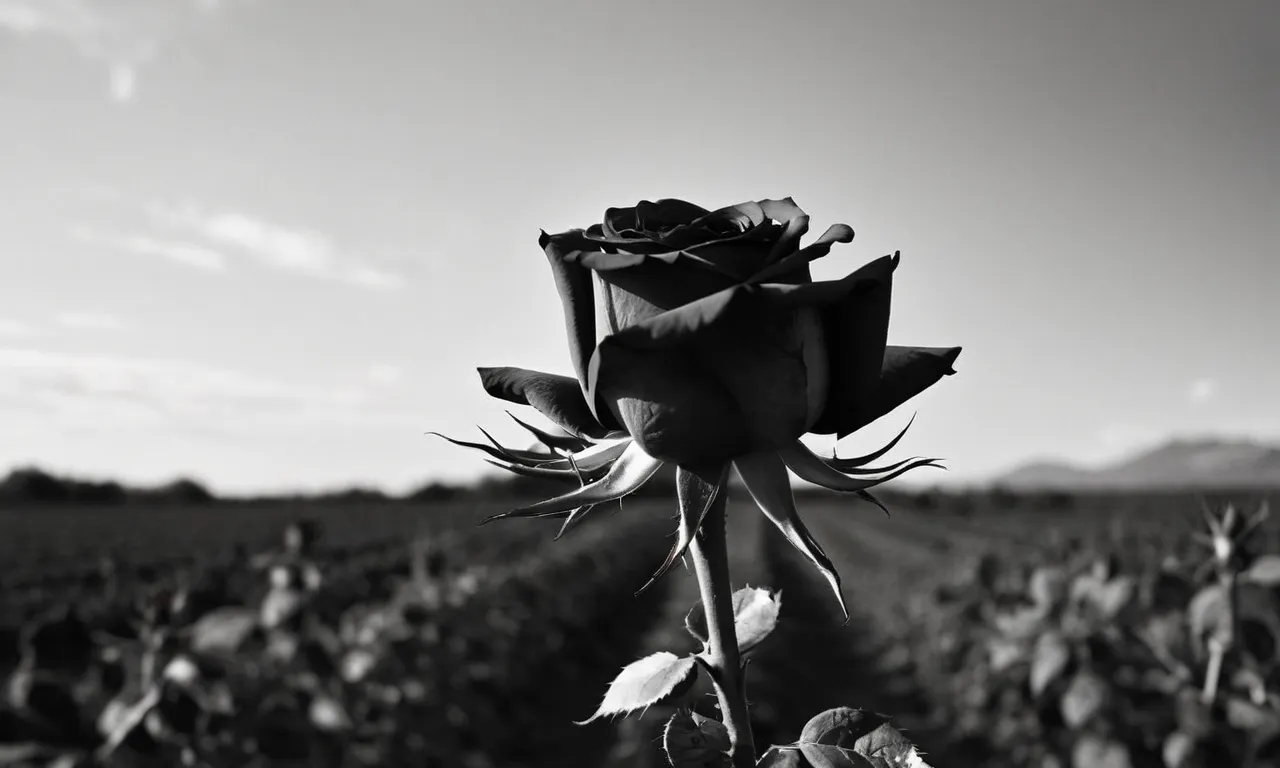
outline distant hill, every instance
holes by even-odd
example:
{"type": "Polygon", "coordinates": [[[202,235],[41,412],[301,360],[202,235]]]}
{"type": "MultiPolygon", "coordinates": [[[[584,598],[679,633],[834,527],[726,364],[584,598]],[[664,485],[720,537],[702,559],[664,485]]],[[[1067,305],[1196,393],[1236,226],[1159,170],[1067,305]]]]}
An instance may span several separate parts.
{"type": "Polygon", "coordinates": [[[1056,489],[1085,490],[1280,489],[1280,447],[1251,441],[1211,439],[1184,439],[1171,441],[1110,465],[1091,469],[1050,461],[1040,461],[1025,465],[995,479],[996,484],[1015,490],[1056,489]]]}

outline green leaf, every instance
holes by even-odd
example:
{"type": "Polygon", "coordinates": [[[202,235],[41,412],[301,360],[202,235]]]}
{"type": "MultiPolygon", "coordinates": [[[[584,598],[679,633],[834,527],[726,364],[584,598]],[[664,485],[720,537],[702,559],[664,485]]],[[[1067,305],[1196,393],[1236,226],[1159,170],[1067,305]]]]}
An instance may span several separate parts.
{"type": "MultiPolygon", "coordinates": [[[[733,597],[734,628],[739,650],[744,653],[755,647],[776,628],[780,607],[780,593],[748,586],[734,592],[733,597]]],[[[701,603],[697,603],[686,616],[686,629],[697,639],[705,643],[707,636],[707,627],[705,611],[701,603]]]]}
{"type": "Polygon", "coordinates": [[[1132,765],[1127,748],[1121,743],[1109,740],[1087,733],[1076,742],[1072,752],[1072,762],[1073,768],[1131,768],[1132,765]]]}
{"type": "Polygon", "coordinates": [[[606,715],[626,714],[652,705],[664,700],[691,685],[697,674],[697,662],[694,656],[679,657],[666,651],[653,654],[630,664],[613,681],[596,713],[586,720],[576,724],[584,725],[606,715]]]}
{"type": "Polygon", "coordinates": [[[1037,640],[1031,665],[1029,682],[1031,693],[1038,697],[1059,677],[1071,659],[1070,647],[1060,632],[1051,630],[1044,634],[1037,640]]]}
{"type": "Polygon", "coordinates": [[[663,747],[669,761],[674,768],[717,768],[726,762],[727,753],[732,746],[727,730],[722,723],[686,709],[680,709],[668,722],[663,733],[663,747]]]}
{"type": "Polygon", "coordinates": [[[1084,671],[1075,676],[1062,698],[1060,704],[1061,713],[1067,725],[1073,729],[1079,728],[1100,712],[1107,701],[1110,689],[1106,681],[1092,672],[1084,671]]]}
{"type": "Polygon", "coordinates": [[[1265,586],[1273,587],[1280,584],[1280,555],[1269,554],[1260,556],[1240,577],[1245,580],[1265,586]]]}

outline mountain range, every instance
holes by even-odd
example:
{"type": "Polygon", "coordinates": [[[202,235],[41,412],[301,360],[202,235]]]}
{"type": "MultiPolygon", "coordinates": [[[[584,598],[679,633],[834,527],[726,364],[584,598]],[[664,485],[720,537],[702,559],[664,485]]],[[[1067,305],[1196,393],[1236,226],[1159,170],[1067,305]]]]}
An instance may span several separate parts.
{"type": "Polygon", "coordinates": [[[994,483],[1015,490],[1057,489],[1086,490],[1280,489],[1280,447],[1247,440],[1211,439],[1175,439],[1108,465],[1090,468],[1054,461],[1038,461],[1026,464],[994,479],[994,483]]]}

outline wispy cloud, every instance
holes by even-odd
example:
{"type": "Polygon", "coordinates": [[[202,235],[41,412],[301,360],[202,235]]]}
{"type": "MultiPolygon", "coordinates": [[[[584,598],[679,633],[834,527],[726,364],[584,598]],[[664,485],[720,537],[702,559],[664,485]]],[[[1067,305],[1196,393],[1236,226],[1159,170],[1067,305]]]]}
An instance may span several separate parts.
{"type": "Polygon", "coordinates": [[[315,229],[280,225],[242,212],[210,211],[191,204],[180,205],[150,204],[146,209],[155,223],[188,236],[195,236],[216,247],[238,253],[270,268],[315,278],[343,282],[367,288],[387,290],[400,287],[404,282],[400,276],[359,260],[339,246],[327,235],[315,229]]]}
{"type": "Polygon", "coordinates": [[[236,369],[190,360],[59,353],[32,348],[0,348],[0,402],[53,414],[65,422],[95,417],[99,412],[141,426],[149,424],[196,427],[213,425],[236,426],[288,423],[348,423],[387,417],[372,392],[360,388],[320,387],[286,382],[236,369]]]}
{"type": "Polygon", "coordinates": [[[4,318],[0,318],[0,338],[26,338],[38,335],[38,329],[31,324],[20,321],[4,318]]]}
{"type": "Polygon", "coordinates": [[[104,313],[79,311],[66,311],[55,316],[55,322],[62,327],[77,330],[102,331],[118,331],[126,328],[127,324],[116,316],[104,313]]]}
{"type": "Polygon", "coordinates": [[[186,242],[162,239],[141,235],[127,235],[100,231],[90,228],[76,227],[70,232],[73,238],[86,244],[122,250],[145,256],[163,258],[182,265],[212,272],[221,271],[226,268],[226,259],[223,254],[210,248],[186,242]]]}
{"type": "Polygon", "coordinates": [[[1189,386],[1187,392],[1187,397],[1190,402],[1194,404],[1201,404],[1206,403],[1211,400],[1216,396],[1218,389],[1218,384],[1214,379],[1208,378],[1202,378],[1192,382],[1189,386]]]}
{"type": "Polygon", "coordinates": [[[64,39],[81,55],[104,66],[108,75],[109,93],[118,102],[128,102],[136,95],[139,69],[154,61],[166,47],[181,39],[193,28],[212,13],[238,3],[246,3],[252,0],[133,0],[127,3],[116,3],[99,0],[0,0],[0,30],[23,36],[46,36],[64,39]]]}

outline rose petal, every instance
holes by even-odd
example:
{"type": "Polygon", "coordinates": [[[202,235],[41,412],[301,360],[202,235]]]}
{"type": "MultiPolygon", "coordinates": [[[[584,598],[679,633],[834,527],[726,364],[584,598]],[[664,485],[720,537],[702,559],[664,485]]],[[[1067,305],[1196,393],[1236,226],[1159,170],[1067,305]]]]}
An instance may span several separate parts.
{"type": "Polygon", "coordinates": [[[899,262],[899,253],[894,253],[883,279],[868,284],[864,289],[850,293],[841,300],[825,308],[822,315],[830,362],[830,383],[826,405],[817,421],[809,430],[816,434],[838,433],[842,425],[853,422],[866,404],[879,383],[887,338],[892,288],[892,274],[899,262]]]}
{"type": "Polygon", "coordinates": [[[893,257],[887,256],[872,262],[841,280],[814,282],[800,285],[771,283],[734,286],[703,298],[675,308],[612,334],[603,341],[638,349],[668,348],[684,344],[696,337],[721,330],[741,330],[750,320],[767,323],[777,318],[779,312],[806,306],[822,307],[868,290],[889,278],[895,265],[893,257]]]}
{"type": "Polygon", "coordinates": [[[582,249],[596,247],[573,231],[553,236],[542,230],[539,240],[549,262],[562,303],[571,357],[584,397],[586,392],[586,371],[596,340],[594,297],[591,274],[572,262],[570,257],[582,253],[582,249]]]}
{"type": "Polygon", "coordinates": [[[654,232],[668,230],[694,221],[711,213],[707,209],[687,201],[671,198],[666,198],[655,201],[641,200],[634,209],[635,213],[636,228],[641,231],[654,232]]]}
{"type": "Polygon", "coordinates": [[[942,378],[955,373],[952,367],[961,351],[962,347],[938,348],[888,346],[885,350],[882,369],[878,383],[860,408],[848,412],[844,421],[840,422],[836,435],[841,438],[889,413],[908,400],[924,391],[942,378]]]}
{"type": "Polygon", "coordinates": [[[645,350],[610,344],[607,339],[598,347],[591,364],[590,381],[593,393],[592,404],[602,415],[625,425],[627,431],[646,453],[666,461],[686,466],[701,466],[749,450],[751,446],[750,424],[732,395],[702,363],[696,354],[674,350],[645,350]]]}
{"type": "Polygon", "coordinates": [[[829,227],[819,238],[809,245],[774,262],[752,277],[750,282],[757,283],[776,281],[795,283],[809,282],[808,264],[828,254],[835,243],[848,243],[854,239],[855,234],[852,228],[844,224],[837,224],[829,227]]]}
{"type": "Polygon", "coordinates": [[[599,423],[584,399],[581,388],[574,378],[512,367],[477,368],[485,391],[492,396],[517,404],[530,405],[559,426],[573,433],[594,438],[604,437],[609,430],[599,423]]]}
{"type": "Polygon", "coordinates": [[[730,287],[738,282],[733,277],[717,272],[712,266],[699,263],[693,258],[680,254],[645,255],[583,253],[583,264],[595,270],[601,282],[601,297],[612,313],[605,318],[610,333],[730,287]],[[664,259],[669,256],[674,258],[670,262],[664,259]]]}

